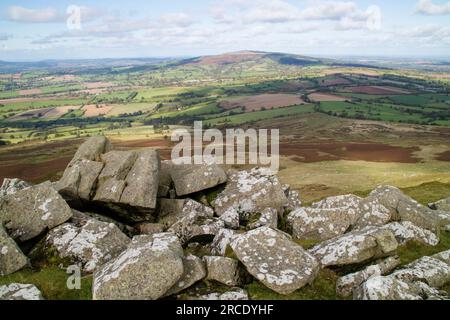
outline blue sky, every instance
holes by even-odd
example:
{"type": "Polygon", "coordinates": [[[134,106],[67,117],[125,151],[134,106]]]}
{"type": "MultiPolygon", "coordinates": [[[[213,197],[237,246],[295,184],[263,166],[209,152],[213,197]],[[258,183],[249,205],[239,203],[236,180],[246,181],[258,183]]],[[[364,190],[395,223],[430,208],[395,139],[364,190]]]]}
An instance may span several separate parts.
{"type": "Polygon", "coordinates": [[[369,56],[385,56],[450,57],[450,0],[444,0],[358,1],[294,0],[217,0],[165,1],[145,0],[54,1],[50,0],[22,1],[2,0],[0,4],[0,60],[38,60],[49,59],[190,56],[213,54],[242,50],[277,51],[309,55],[332,56],[352,55],[369,56]],[[69,15],[67,11],[71,5],[75,6],[69,15]]]}

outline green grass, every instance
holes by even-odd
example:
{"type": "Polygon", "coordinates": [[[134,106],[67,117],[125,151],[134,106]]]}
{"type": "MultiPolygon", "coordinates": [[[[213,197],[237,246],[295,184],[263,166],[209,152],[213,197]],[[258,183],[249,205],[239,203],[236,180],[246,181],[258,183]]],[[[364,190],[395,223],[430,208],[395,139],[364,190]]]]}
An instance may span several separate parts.
{"type": "Polygon", "coordinates": [[[418,186],[407,188],[403,188],[402,191],[409,196],[413,198],[419,202],[425,205],[432,203],[445,198],[450,197],[450,184],[446,183],[436,182],[432,182],[428,183],[422,184],[418,186]]]}
{"type": "Polygon", "coordinates": [[[319,272],[319,274],[311,285],[308,285],[288,295],[283,295],[276,293],[259,282],[255,281],[246,286],[250,299],[257,300],[337,300],[341,299],[336,294],[336,282],[338,278],[337,274],[328,269],[324,269],[319,272]]]}
{"type": "Polygon", "coordinates": [[[92,300],[92,276],[86,276],[81,279],[81,290],[69,290],[67,287],[67,280],[69,275],[63,270],[53,267],[49,268],[45,268],[37,272],[33,272],[32,270],[26,269],[7,276],[0,277],[0,285],[15,283],[32,284],[36,285],[41,291],[45,299],[50,300],[92,300]]]}
{"type": "Polygon", "coordinates": [[[441,232],[440,239],[440,243],[436,246],[430,246],[419,243],[420,242],[411,241],[402,246],[397,249],[397,253],[400,258],[401,262],[401,266],[405,265],[424,256],[430,256],[450,249],[450,232],[441,232]]]}

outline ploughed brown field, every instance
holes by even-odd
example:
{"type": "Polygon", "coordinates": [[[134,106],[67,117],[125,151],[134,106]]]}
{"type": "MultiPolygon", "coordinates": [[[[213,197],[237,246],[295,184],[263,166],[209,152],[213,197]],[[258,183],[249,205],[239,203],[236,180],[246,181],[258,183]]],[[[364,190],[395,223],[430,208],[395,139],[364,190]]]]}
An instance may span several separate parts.
{"type": "Polygon", "coordinates": [[[350,99],[344,97],[326,93],[316,92],[317,93],[313,93],[308,96],[310,100],[318,102],[335,101],[345,101],[350,99]]]}
{"type": "Polygon", "coordinates": [[[436,160],[445,161],[449,161],[450,163],[450,150],[447,151],[440,154],[436,157],[436,160]]]}
{"type": "Polygon", "coordinates": [[[393,87],[381,86],[357,86],[355,87],[350,87],[346,88],[346,92],[365,94],[382,95],[391,95],[406,94],[410,94],[411,92],[401,89],[393,87]]]}
{"type": "Polygon", "coordinates": [[[414,157],[413,153],[421,149],[414,147],[405,148],[378,143],[358,143],[336,142],[327,142],[325,143],[307,143],[285,144],[280,145],[280,155],[292,156],[294,161],[309,163],[322,161],[343,160],[357,161],[384,162],[413,163],[419,162],[421,160],[414,157]]]}
{"type": "Polygon", "coordinates": [[[264,109],[280,108],[295,105],[306,104],[298,95],[290,94],[262,94],[260,95],[250,96],[231,99],[225,100],[220,102],[220,107],[228,110],[233,109],[239,107],[244,107],[246,112],[257,111],[264,109]]]}

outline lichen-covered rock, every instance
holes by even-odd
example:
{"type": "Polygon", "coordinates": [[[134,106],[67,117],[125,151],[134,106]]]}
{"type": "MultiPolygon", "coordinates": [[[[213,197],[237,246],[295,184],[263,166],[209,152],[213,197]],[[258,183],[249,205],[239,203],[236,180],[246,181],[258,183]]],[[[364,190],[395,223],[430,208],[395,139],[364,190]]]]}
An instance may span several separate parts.
{"type": "Polygon", "coordinates": [[[445,263],[450,266],[450,250],[448,250],[436,254],[431,257],[437,259],[445,263]]]}
{"type": "Polygon", "coordinates": [[[301,201],[299,192],[294,190],[290,190],[290,188],[284,191],[287,198],[287,203],[284,207],[284,210],[287,211],[292,211],[300,207],[301,207],[301,201]]]}
{"type": "Polygon", "coordinates": [[[79,160],[74,162],[66,168],[62,177],[55,185],[55,189],[66,199],[72,201],[78,201],[82,200],[89,201],[91,198],[99,175],[103,168],[103,163],[84,159],[79,160]]]}
{"type": "Polygon", "coordinates": [[[194,205],[200,208],[200,204],[189,199],[172,199],[160,198],[158,205],[158,223],[163,224],[167,228],[168,228],[178,221],[184,216],[183,209],[186,203],[186,209],[184,210],[189,210],[188,207],[194,204],[187,203],[192,201],[196,204],[194,205]]]}
{"type": "Polygon", "coordinates": [[[450,197],[447,197],[449,198],[443,199],[434,203],[429,204],[429,207],[434,210],[438,210],[446,212],[450,212],[450,197]]]}
{"type": "Polygon", "coordinates": [[[286,234],[268,227],[261,227],[236,236],[230,244],[236,256],[244,265],[249,273],[269,288],[281,294],[289,294],[313,281],[317,274],[319,269],[319,263],[314,257],[290,239],[286,234]]]}
{"type": "Polygon", "coordinates": [[[47,229],[51,229],[69,220],[72,216],[72,212],[70,208],[64,200],[52,187],[50,183],[44,183],[18,191],[16,193],[0,198],[0,223],[3,223],[10,236],[17,241],[25,241],[33,238],[39,235],[47,229]]]}
{"type": "Polygon", "coordinates": [[[150,236],[135,236],[128,248],[117,257],[104,265],[94,273],[93,296],[94,300],[150,300],[157,299],[165,295],[182,277],[184,273],[183,258],[184,254],[179,240],[174,234],[168,233],[163,233],[150,236]]]}
{"type": "Polygon", "coordinates": [[[168,197],[170,191],[172,186],[172,182],[171,171],[172,164],[171,160],[163,160],[165,161],[161,161],[160,174],[158,190],[158,197],[165,198],[163,197],[168,197]]]}
{"type": "Polygon", "coordinates": [[[440,224],[440,220],[432,210],[420,204],[413,199],[407,196],[398,188],[389,186],[380,186],[370,193],[369,198],[374,199],[382,205],[390,210],[392,214],[393,220],[408,221],[412,222],[416,226],[436,232],[439,228],[440,224]]]}
{"type": "Polygon", "coordinates": [[[419,227],[415,225],[409,221],[404,221],[400,222],[393,222],[379,228],[390,230],[393,232],[398,242],[402,244],[412,240],[420,242],[428,245],[435,246],[439,243],[439,237],[434,233],[428,230],[419,227]]]}
{"type": "Polygon", "coordinates": [[[55,228],[49,232],[45,240],[45,248],[54,248],[60,258],[67,258],[74,262],[79,263],[85,272],[92,272],[97,268],[117,256],[126,249],[131,240],[125,234],[121,232],[117,226],[111,223],[101,222],[94,219],[90,219],[83,225],[79,227],[73,224],[67,223],[55,228]]]}
{"type": "Polygon", "coordinates": [[[0,300],[44,300],[43,296],[39,289],[35,286],[31,284],[12,283],[12,284],[0,286],[0,300]]]}
{"type": "Polygon", "coordinates": [[[10,238],[0,223],[0,276],[8,275],[17,271],[21,269],[28,264],[28,258],[24,255],[13,239],[10,238]]]}
{"type": "Polygon", "coordinates": [[[133,151],[111,151],[101,155],[100,158],[104,165],[103,169],[101,173],[98,178],[98,183],[100,186],[110,179],[121,180],[125,180],[128,174],[135,162],[137,157],[137,153],[133,151]]]}
{"type": "Polygon", "coordinates": [[[128,236],[131,237],[138,233],[136,229],[126,224],[120,222],[110,217],[103,215],[91,212],[81,212],[72,208],[72,213],[73,213],[72,217],[68,222],[75,224],[77,226],[81,226],[85,225],[88,221],[93,219],[110,224],[111,223],[115,225],[124,233],[128,236]]]}
{"type": "Polygon", "coordinates": [[[322,241],[330,239],[343,234],[357,221],[359,217],[354,209],[349,207],[324,209],[322,208],[299,208],[293,211],[288,215],[286,220],[288,228],[295,239],[304,239],[322,241]]]}
{"type": "Polygon", "coordinates": [[[236,286],[240,285],[243,279],[241,277],[241,272],[239,264],[237,260],[231,258],[215,256],[205,256],[203,258],[206,264],[207,270],[207,280],[213,280],[228,286],[236,286]]]}
{"type": "Polygon", "coordinates": [[[176,234],[181,240],[183,244],[187,243],[191,241],[197,242],[202,238],[211,238],[211,241],[220,229],[224,227],[225,225],[223,221],[213,217],[214,213],[212,209],[192,200],[187,200],[184,204],[181,217],[167,230],[176,234]]]}
{"type": "Polygon", "coordinates": [[[179,197],[187,195],[215,187],[226,182],[227,180],[227,176],[223,169],[218,165],[212,162],[199,165],[193,164],[172,164],[170,168],[172,179],[175,187],[176,193],[179,197]]]}
{"type": "Polygon", "coordinates": [[[103,164],[100,160],[103,153],[107,152],[111,149],[111,145],[108,139],[103,136],[96,136],[88,139],[80,146],[65,171],[62,178],[55,184],[55,188],[67,199],[76,201],[80,200],[90,200],[91,196],[99,175],[103,168],[103,164]]]}
{"type": "Polygon", "coordinates": [[[191,254],[187,254],[183,259],[184,272],[182,276],[178,282],[167,292],[166,292],[165,296],[168,296],[176,294],[190,287],[197,282],[203,279],[207,276],[207,272],[205,266],[205,264],[202,259],[196,256],[191,254]]]}
{"type": "Polygon", "coordinates": [[[24,181],[19,179],[11,179],[5,178],[0,188],[0,197],[1,197],[9,195],[16,193],[16,192],[27,188],[31,186],[31,185],[24,181]]]}
{"type": "Polygon", "coordinates": [[[225,256],[227,247],[231,242],[234,236],[237,234],[236,231],[224,228],[223,228],[218,231],[213,240],[211,244],[211,252],[213,255],[220,256],[225,256]]]}
{"type": "Polygon", "coordinates": [[[225,225],[225,227],[232,229],[239,229],[240,225],[240,216],[238,211],[234,208],[230,208],[220,216],[219,219],[223,221],[225,225]]]}
{"type": "Polygon", "coordinates": [[[108,139],[104,136],[95,136],[88,139],[80,146],[69,164],[69,166],[80,160],[100,161],[100,156],[104,153],[111,151],[112,147],[108,139]]]}
{"type": "Polygon", "coordinates": [[[444,252],[430,257],[423,257],[411,263],[387,276],[379,276],[370,278],[354,291],[354,299],[363,300],[411,300],[434,299],[445,299],[447,295],[442,293],[437,289],[450,283],[450,265],[441,260],[448,256],[448,252],[444,252]]]}
{"type": "Polygon", "coordinates": [[[332,266],[346,265],[359,263],[367,261],[371,259],[380,258],[393,252],[398,248],[398,243],[392,231],[378,228],[380,227],[372,227],[359,231],[354,231],[326,241],[315,246],[308,251],[318,259],[323,267],[332,266]]]}
{"type": "Polygon", "coordinates": [[[343,297],[347,297],[352,295],[353,291],[370,278],[375,276],[379,276],[384,275],[390,272],[397,267],[400,263],[400,259],[397,257],[389,257],[385,259],[374,265],[370,265],[363,270],[350,274],[344,276],[339,278],[336,285],[336,290],[337,294],[343,297]]]}
{"type": "Polygon", "coordinates": [[[206,300],[213,301],[217,300],[224,301],[240,301],[249,300],[248,293],[244,290],[240,288],[234,288],[229,291],[223,293],[217,292],[212,292],[205,294],[198,295],[194,295],[187,297],[187,300],[206,300]]]}
{"type": "Polygon", "coordinates": [[[213,205],[218,216],[220,216],[232,208],[238,211],[241,215],[252,214],[259,213],[267,208],[273,208],[280,210],[286,205],[288,201],[284,192],[281,184],[276,176],[269,169],[263,168],[256,168],[246,171],[233,172],[229,175],[226,187],[217,197],[214,201],[213,205]]]}
{"type": "Polygon", "coordinates": [[[159,153],[157,150],[147,149],[139,152],[135,161],[125,180],[126,185],[121,196],[120,202],[135,208],[140,208],[146,211],[155,209],[158,189],[160,164],[159,153]]]}
{"type": "Polygon", "coordinates": [[[391,211],[385,207],[377,200],[369,197],[365,199],[359,197],[351,194],[331,197],[325,199],[312,205],[312,208],[333,210],[346,209],[349,216],[347,219],[352,221],[351,225],[354,230],[360,230],[370,226],[380,226],[385,224],[391,220],[392,216],[391,211]]]}
{"type": "Polygon", "coordinates": [[[145,223],[141,223],[135,226],[135,230],[136,229],[138,234],[145,235],[151,235],[155,234],[162,233],[165,231],[165,226],[162,224],[157,223],[153,223],[143,222],[145,223]]]}
{"type": "Polygon", "coordinates": [[[257,220],[253,222],[251,222],[247,225],[247,229],[252,230],[250,229],[255,229],[263,226],[267,226],[275,230],[278,226],[278,212],[276,209],[272,208],[265,208],[261,213],[257,220]]]}

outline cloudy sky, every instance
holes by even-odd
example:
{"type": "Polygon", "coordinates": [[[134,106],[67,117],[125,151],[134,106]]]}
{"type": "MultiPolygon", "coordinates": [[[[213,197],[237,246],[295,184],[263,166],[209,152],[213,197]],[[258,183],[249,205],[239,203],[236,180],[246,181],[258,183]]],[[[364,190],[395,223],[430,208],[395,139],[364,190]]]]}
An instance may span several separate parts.
{"type": "Polygon", "coordinates": [[[123,1],[115,0],[81,1],[50,0],[20,1],[1,0],[0,5],[0,60],[33,60],[83,58],[189,56],[212,54],[242,50],[272,51],[325,56],[359,55],[364,56],[395,56],[450,57],[450,0],[402,0],[394,1],[356,0],[352,1],[298,0],[138,0],[123,1]]]}

